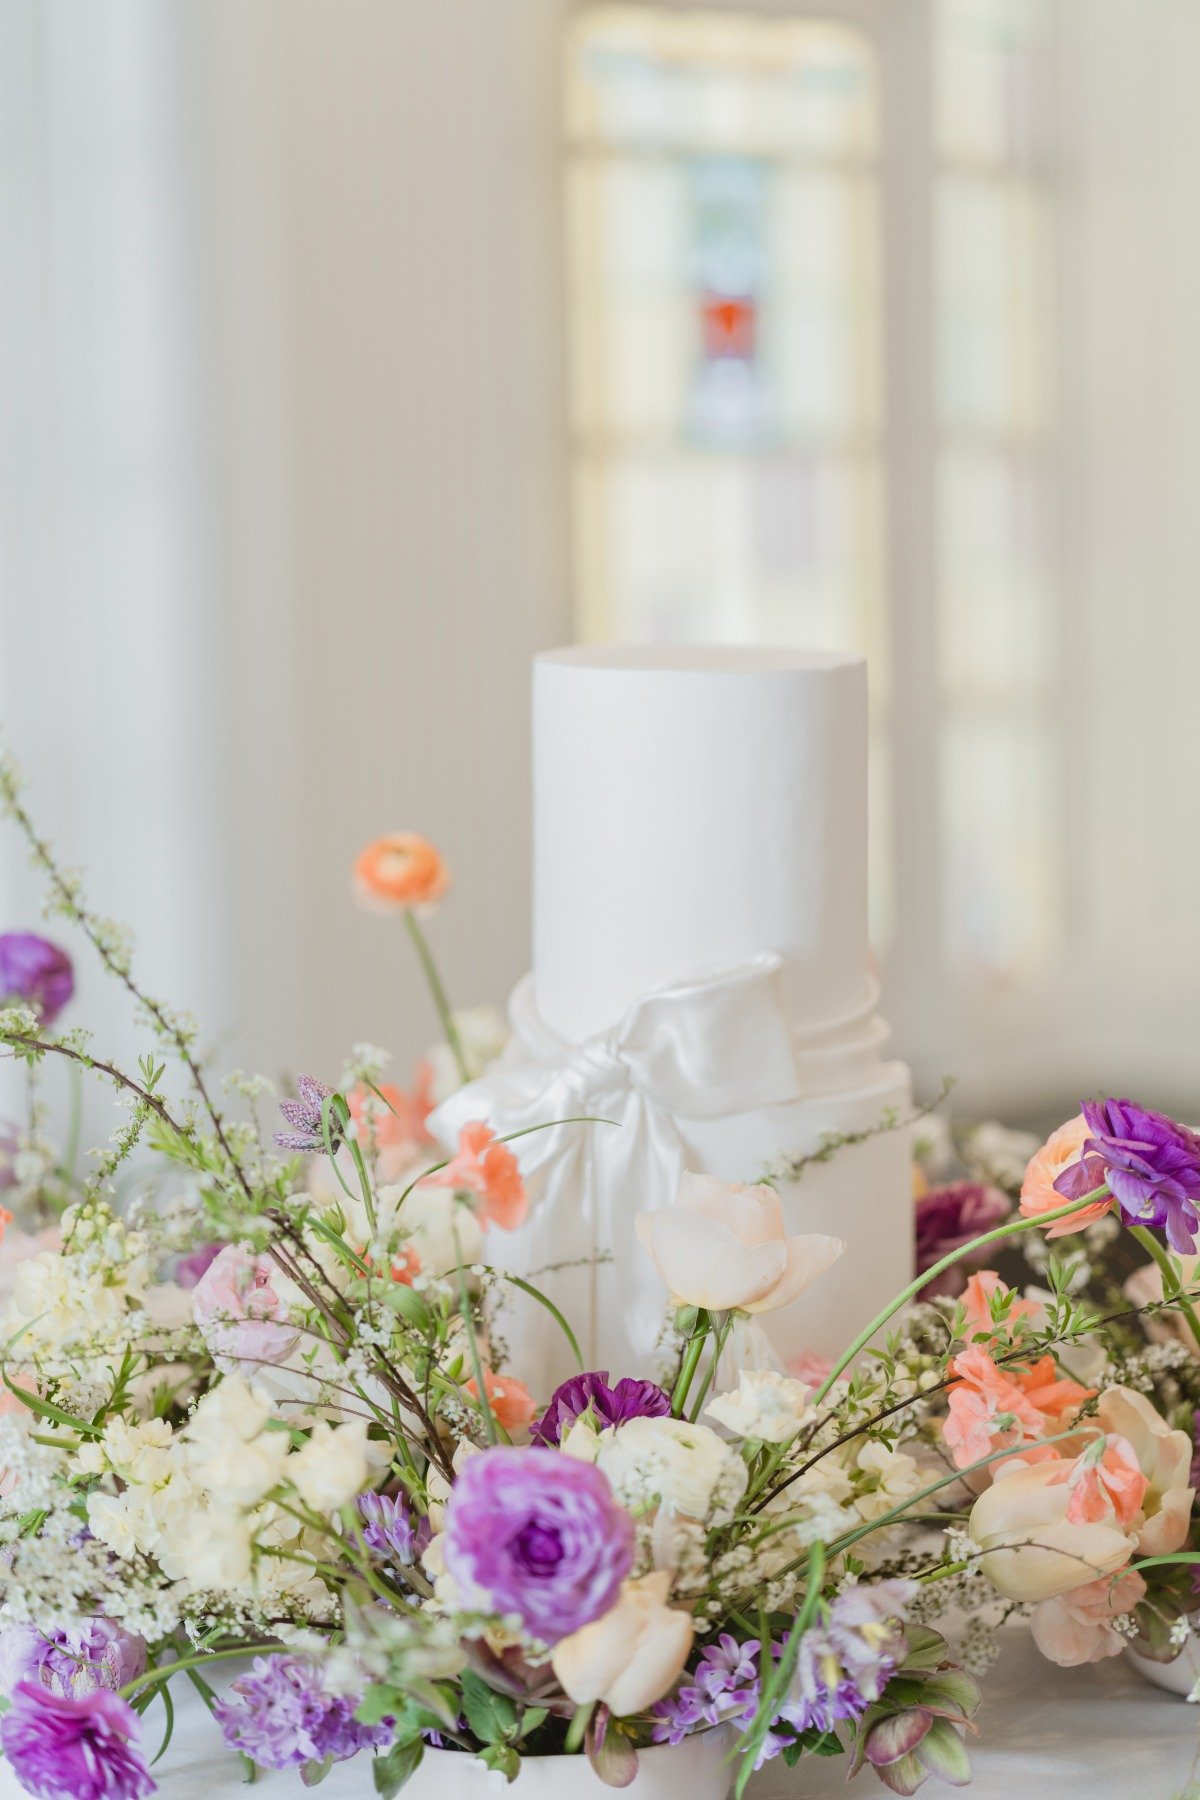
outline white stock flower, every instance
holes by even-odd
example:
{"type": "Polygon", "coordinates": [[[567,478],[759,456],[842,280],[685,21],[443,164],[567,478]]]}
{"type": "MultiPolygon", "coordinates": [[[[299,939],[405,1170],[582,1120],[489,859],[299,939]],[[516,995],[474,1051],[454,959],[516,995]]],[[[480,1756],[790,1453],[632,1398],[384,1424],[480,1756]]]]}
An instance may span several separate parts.
{"type": "Polygon", "coordinates": [[[905,1452],[890,1448],[879,1441],[867,1441],[854,1457],[854,1467],[860,1479],[855,1482],[854,1507],[864,1521],[874,1521],[919,1492],[926,1482],[916,1461],[905,1452]]]}
{"type": "Polygon", "coordinates": [[[719,1395],[709,1402],[704,1412],[739,1437],[777,1444],[786,1442],[795,1436],[807,1409],[809,1387],[796,1379],[767,1370],[742,1370],[736,1389],[719,1395]]]}
{"type": "Polygon", "coordinates": [[[608,1478],[619,1500],[629,1505],[656,1501],[697,1521],[732,1511],[748,1484],[746,1463],[709,1426],[669,1417],[638,1417],[600,1435],[595,1462],[608,1478]]]}
{"type": "Polygon", "coordinates": [[[288,1458],[284,1472],[294,1485],[304,1501],[315,1513],[330,1514],[350,1501],[366,1487],[376,1458],[367,1440],[365,1421],[352,1421],[335,1427],[322,1419],[314,1425],[308,1441],[288,1458]]]}

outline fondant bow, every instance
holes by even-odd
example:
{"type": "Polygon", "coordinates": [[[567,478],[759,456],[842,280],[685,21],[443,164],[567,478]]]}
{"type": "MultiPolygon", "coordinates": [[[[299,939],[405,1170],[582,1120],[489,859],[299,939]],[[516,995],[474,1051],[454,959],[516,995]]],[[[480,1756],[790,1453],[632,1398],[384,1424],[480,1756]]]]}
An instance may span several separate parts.
{"type": "MultiPolygon", "coordinates": [[[[762,954],[745,963],[659,986],[631,1005],[616,1028],[576,1045],[556,1035],[537,1012],[531,976],[519,983],[509,1003],[514,1040],[498,1065],[444,1102],[429,1122],[439,1141],[453,1147],[462,1124],[483,1118],[501,1137],[530,1132],[512,1143],[532,1198],[529,1220],[516,1234],[490,1233],[488,1259],[545,1290],[575,1327],[588,1368],[609,1361],[614,1375],[648,1372],[667,1300],[656,1271],[634,1240],[633,1214],[670,1204],[685,1164],[686,1142],[678,1121],[727,1117],[797,1099],[795,1060],[778,990],[779,957],[762,954]]],[[[569,1354],[551,1318],[531,1303],[522,1305],[510,1366],[542,1391],[569,1354]]]]}

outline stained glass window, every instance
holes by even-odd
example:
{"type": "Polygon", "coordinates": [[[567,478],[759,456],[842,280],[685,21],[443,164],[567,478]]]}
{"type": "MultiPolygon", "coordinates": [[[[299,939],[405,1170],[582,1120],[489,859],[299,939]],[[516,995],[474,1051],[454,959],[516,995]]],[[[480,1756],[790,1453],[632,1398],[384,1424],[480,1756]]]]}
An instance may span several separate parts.
{"type": "MultiPolygon", "coordinates": [[[[820,18],[603,3],[580,10],[568,34],[566,95],[569,319],[575,591],[581,637],[780,642],[866,652],[872,675],[872,907],[875,942],[886,938],[895,904],[889,830],[906,831],[906,808],[928,800],[892,791],[889,729],[932,734],[946,952],[955,967],[995,981],[1028,971],[1053,950],[1061,924],[1056,738],[1052,708],[1058,622],[1053,505],[1054,397],[1050,353],[1052,225],[1046,121],[1047,0],[935,0],[906,26],[927,38],[933,116],[900,120],[896,142],[882,140],[885,0],[854,24],[820,18]],[[884,417],[884,310],[891,286],[882,265],[883,175],[915,156],[928,177],[933,256],[929,287],[932,440],[884,417]],[[909,626],[888,605],[895,593],[929,613],[940,706],[926,718],[889,693],[889,648],[909,626]],[[932,577],[884,566],[885,510],[903,457],[906,495],[917,494],[935,525],[932,577]]],[[[894,356],[906,354],[899,314],[885,335],[894,356]]]]}
{"type": "MultiPolygon", "coordinates": [[[[571,382],[574,441],[575,586],[583,637],[726,641],[756,639],[869,652],[877,721],[886,703],[886,656],[881,624],[882,489],[877,69],[865,35],[832,22],[628,7],[590,8],[579,17],[568,46],[567,116],[571,382]]],[[[877,936],[886,924],[889,858],[875,855],[877,936]]],[[[880,754],[873,769],[875,825],[884,827],[886,766],[880,754]]]]}

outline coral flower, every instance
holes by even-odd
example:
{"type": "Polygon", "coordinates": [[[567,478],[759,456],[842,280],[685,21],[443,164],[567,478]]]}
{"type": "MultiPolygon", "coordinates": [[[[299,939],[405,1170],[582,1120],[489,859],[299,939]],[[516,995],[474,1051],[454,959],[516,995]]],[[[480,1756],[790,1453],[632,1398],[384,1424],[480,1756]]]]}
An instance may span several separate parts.
{"type": "Polygon", "coordinates": [[[356,1125],[361,1129],[366,1118],[369,1104],[375,1102],[372,1116],[374,1141],[380,1152],[395,1151],[411,1154],[435,1142],[428,1130],[426,1122],[435,1105],[432,1089],[434,1071],[431,1062],[424,1060],[417,1065],[411,1094],[393,1084],[381,1084],[378,1091],[387,1105],[381,1105],[370,1089],[361,1086],[353,1089],[348,1098],[349,1109],[356,1125]]]}
{"type": "Polygon", "coordinates": [[[1115,1579],[1110,1577],[1085,1584],[1035,1607],[1030,1619],[1031,1635],[1043,1656],[1061,1666],[1077,1666],[1120,1654],[1127,1641],[1115,1627],[1115,1620],[1132,1611],[1145,1595],[1146,1583],[1138,1572],[1130,1568],[1115,1579]]]}
{"type": "MultiPolygon", "coordinates": [[[[1063,1207],[1068,1197],[1055,1186],[1067,1169],[1082,1161],[1085,1147],[1092,1134],[1088,1120],[1081,1114],[1056,1130],[1028,1164],[1021,1190],[1019,1211],[1025,1218],[1035,1218],[1063,1207]]],[[[1110,1211],[1114,1203],[1111,1197],[1087,1206],[1047,1228],[1047,1237],[1052,1239],[1082,1230],[1110,1211]]]]}
{"type": "Polygon", "coordinates": [[[444,896],[450,884],[449,870],[435,846],[422,836],[409,832],[396,832],[380,837],[366,846],[355,860],[353,873],[356,896],[362,905],[374,911],[393,912],[432,906],[444,896]]]}
{"type": "Polygon", "coordinates": [[[1038,1440],[1045,1434],[1046,1424],[1043,1414],[1011,1376],[999,1368],[984,1348],[976,1344],[953,1359],[950,1369],[957,1378],[948,1395],[949,1414],[943,1424],[943,1435],[957,1468],[964,1469],[999,1450],[1027,1442],[1034,1448],[1026,1454],[1026,1460],[1041,1460],[1056,1455],[1052,1448],[1038,1445],[1038,1440]]]}
{"type": "Polygon", "coordinates": [[[504,1230],[514,1230],[523,1223],[528,1211],[528,1196],[515,1156],[485,1122],[475,1121],[462,1126],[458,1151],[445,1167],[426,1176],[421,1185],[447,1188],[473,1195],[488,1222],[504,1230]]]}
{"type": "Polygon", "coordinates": [[[1064,1517],[1071,1524],[1115,1523],[1127,1530],[1137,1518],[1149,1486],[1148,1478],[1141,1471],[1134,1450],[1127,1440],[1115,1435],[1098,1439],[1070,1468],[1067,1478],[1072,1495],[1064,1517]]]}
{"type": "MultiPolygon", "coordinates": [[[[494,1418],[504,1431],[512,1435],[527,1430],[537,1414],[537,1404],[524,1384],[508,1376],[499,1375],[484,1366],[484,1384],[489,1408],[494,1418]]],[[[472,1379],[465,1383],[465,1391],[478,1399],[478,1384],[472,1379]]]]}
{"type": "Polygon", "coordinates": [[[993,1344],[1011,1336],[1012,1329],[1020,1318],[1034,1318],[1041,1310],[1036,1302],[1017,1297],[1012,1298],[1002,1321],[998,1326],[992,1315],[992,1301],[997,1294],[1007,1298],[1012,1292],[995,1270],[984,1269],[973,1274],[968,1281],[962,1295],[967,1336],[972,1339],[986,1332],[993,1344]]]}

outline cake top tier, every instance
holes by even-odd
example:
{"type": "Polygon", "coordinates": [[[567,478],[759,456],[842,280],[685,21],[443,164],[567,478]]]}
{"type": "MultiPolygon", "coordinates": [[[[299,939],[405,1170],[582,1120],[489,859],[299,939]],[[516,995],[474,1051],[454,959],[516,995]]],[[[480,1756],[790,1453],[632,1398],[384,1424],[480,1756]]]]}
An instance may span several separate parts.
{"type": "Polygon", "coordinates": [[[539,656],[534,668],[534,976],[538,1008],[550,1026],[576,1042],[614,1025],[631,1002],[657,984],[771,951],[781,954],[784,998],[799,1031],[819,1030],[861,1009],[868,997],[866,922],[866,665],[854,657],[779,647],[576,647],[539,656]]]}

